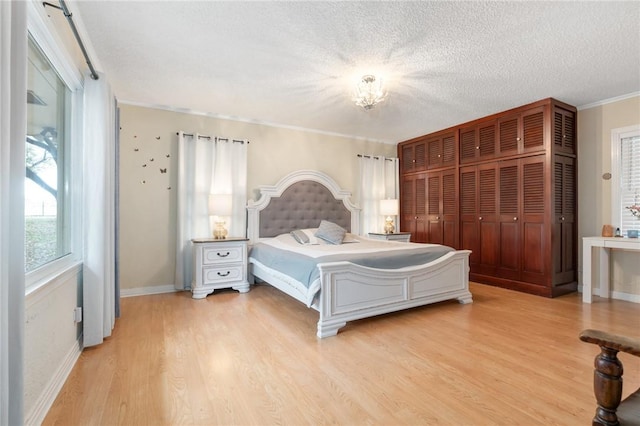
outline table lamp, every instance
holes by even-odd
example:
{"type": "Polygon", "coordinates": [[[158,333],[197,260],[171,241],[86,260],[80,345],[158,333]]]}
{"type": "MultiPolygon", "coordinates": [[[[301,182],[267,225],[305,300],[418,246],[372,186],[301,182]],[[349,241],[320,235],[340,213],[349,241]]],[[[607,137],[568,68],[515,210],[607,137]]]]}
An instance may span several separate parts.
{"type": "Polygon", "coordinates": [[[232,198],[231,194],[209,194],[209,215],[214,217],[214,224],[213,235],[214,239],[225,239],[227,235],[227,231],[225,227],[225,222],[224,218],[232,215],[232,198]]]}
{"type": "Polygon", "coordinates": [[[380,214],[386,217],[384,232],[388,234],[394,233],[395,229],[393,216],[397,216],[399,212],[399,204],[398,199],[385,199],[380,201],[380,214]]]}

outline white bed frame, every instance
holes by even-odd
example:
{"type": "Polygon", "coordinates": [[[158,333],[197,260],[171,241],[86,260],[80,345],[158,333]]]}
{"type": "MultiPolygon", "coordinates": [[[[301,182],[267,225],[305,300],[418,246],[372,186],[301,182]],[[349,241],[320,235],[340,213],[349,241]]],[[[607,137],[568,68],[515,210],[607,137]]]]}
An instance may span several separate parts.
{"type": "MultiPolygon", "coordinates": [[[[424,265],[387,270],[369,268],[343,261],[319,264],[321,288],[318,298],[311,307],[319,311],[320,316],[317,325],[317,336],[321,338],[335,335],[346,322],[447,300],[456,299],[462,304],[472,303],[468,280],[470,250],[460,250],[449,253],[434,261],[424,265]]],[[[316,171],[302,170],[287,175],[274,186],[261,186],[261,197],[256,201],[251,200],[248,204],[248,235],[251,245],[263,239],[258,235],[260,211],[268,207],[271,198],[278,197],[291,185],[304,180],[311,180],[322,184],[329,189],[335,198],[342,201],[351,214],[351,233],[359,234],[359,210],[350,200],[350,193],[341,189],[329,175],[316,171]]],[[[249,274],[251,283],[255,276],[298,300],[306,304],[305,295],[295,287],[291,279],[272,269],[249,258],[249,274]]]]}

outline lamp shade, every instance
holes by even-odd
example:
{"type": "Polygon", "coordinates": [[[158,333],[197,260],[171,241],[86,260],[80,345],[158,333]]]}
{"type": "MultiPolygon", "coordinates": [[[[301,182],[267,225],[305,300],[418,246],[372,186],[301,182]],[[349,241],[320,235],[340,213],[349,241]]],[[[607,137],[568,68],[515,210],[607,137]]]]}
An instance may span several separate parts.
{"type": "Polygon", "coordinates": [[[214,216],[230,216],[232,213],[232,198],[231,194],[209,194],[209,215],[214,216]]]}
{"type": "Polygon", "coordinates": [[[399,204],[398,199],[385,199],[380,201],[380,214],[384,216],[395,216],[399,214],[399,204]]]}

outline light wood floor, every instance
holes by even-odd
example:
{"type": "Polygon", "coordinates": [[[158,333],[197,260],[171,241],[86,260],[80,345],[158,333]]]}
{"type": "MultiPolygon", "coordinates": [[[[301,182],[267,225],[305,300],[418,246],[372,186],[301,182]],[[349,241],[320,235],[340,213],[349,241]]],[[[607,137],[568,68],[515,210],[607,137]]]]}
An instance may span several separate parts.
{"type": "MultiPolygon", "coordinates": [[[[203,300],[191,300],[189,292],[122,299],[122,317],[117,321],[113,336],[100,346],[84,351],[46,418],[43,425],[309,425],[333,424],[350,425],[533,425],[538,424],[589,425],[596,406],[592,390],[592,366],[598,347],[578,341],[581,329],[596,328],[637,337],[640,333],[640,304],[596,298],[592,305],[582,304],[579,293],[550,299],[472,283],[473,304],[443,303],[351,323],[334,338],[316,339],[317,313],[269,286],[257,286],[244,295],[233,291],[217,292],[203,300]]],[[[640,385],[640,358],[620,354],[625,369],[624,396],[640,385]]]]}

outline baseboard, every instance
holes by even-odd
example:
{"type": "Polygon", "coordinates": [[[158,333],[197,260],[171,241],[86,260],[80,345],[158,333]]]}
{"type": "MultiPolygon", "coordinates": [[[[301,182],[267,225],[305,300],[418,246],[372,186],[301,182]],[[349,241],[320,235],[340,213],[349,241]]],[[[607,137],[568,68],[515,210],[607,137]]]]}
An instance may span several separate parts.
{"type": "Polygon", "coordinates": [[[25,418],[25,425],[41,425],[48,412],[66,381],[73,368],[82,352],[82,334],[68,352],[55,374],[38,399],[30,413],[25,418]]]}
{"type": "MultiPolygon", "coordinates": [[[[611,291],[610,298],[620,300],[626,301],[634,303],[640,303],[640,294],[635,294],[627,293],[616,291],[611,291]]],[[[602,297],[600,288],[594,288],[592,295],[602,297]]],[[[582,285],[579,285],[579,290],[582,294],[582,285]]]]}
{"type": "Polygon", "coordinates": [[[176,292],[181,290],[175,289],[174,285],[164,285],[162,286],[147,287],[143,287],[128,289],[120,289],[120,298],[148,295],[168,293],[176,292]]]}

